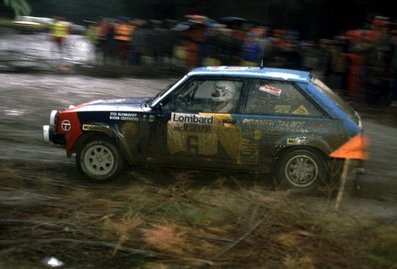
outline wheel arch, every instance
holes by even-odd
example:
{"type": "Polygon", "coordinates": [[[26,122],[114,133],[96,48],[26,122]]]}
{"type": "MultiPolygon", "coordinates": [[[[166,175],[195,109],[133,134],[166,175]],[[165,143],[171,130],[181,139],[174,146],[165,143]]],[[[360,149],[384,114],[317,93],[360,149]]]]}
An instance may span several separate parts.
{"type": "Polygon", "coordinates": [[[133,153],[129,151],[129,145],[125,137],[119,132],[115,129],[113,129],[108,126],[101,125],[97,124],[92,124],[88,125],[86,124],[82,126],[83,133],[77,140],[73,147],[73,151],[75,152],[89,140],[95,137],[102,137],[108,139],[113,140],[120,151],[124,160],[130,164],[134,163],[133,153]]]}
{"type": "Polygon", "coordinates": [[[329,156],[321,149],[313,145],[290,145],[278,149],[275,154],[273,165],[276,165],[279,160],[281,157],[282,156],[289,152],[297,150],[305,150],[314,151],[323,157],[325,161],[329,159],[329,156]]]}
{"type": "Polygon", "coordinates": [[[276,159],[287,151],[298,149],[303,149],[314,150],[322,154],[325,159],[329,158],[329,154],[333,151],[331,146],[321,137],[319,135],[311,134],[310,135],[290,136],[284,137],[280,139],[277,143],[273,153],[274,159],[276,159]]]}

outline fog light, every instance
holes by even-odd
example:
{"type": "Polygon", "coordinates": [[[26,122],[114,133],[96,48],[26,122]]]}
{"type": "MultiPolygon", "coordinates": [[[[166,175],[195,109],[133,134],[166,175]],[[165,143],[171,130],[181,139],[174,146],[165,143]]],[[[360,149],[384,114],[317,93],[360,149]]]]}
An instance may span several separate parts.
{"type": "Polygon", "coordinates": [[[50,128],[52,128],[48,125],[43,125],[43,140],[44,142],[48,142],[49,144],[50,140],[50,128]]]}

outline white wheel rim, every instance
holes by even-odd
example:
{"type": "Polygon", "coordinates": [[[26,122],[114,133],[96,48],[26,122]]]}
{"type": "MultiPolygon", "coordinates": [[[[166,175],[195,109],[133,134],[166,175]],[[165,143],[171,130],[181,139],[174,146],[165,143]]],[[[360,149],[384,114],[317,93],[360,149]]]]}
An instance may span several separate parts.
{"type": "Polygon", "coordinates": [[[85,153],[83,157],[84,166],[88,173],[100,176],[104,176],[111,172],[115,164],[115,159],[113,153],[106,147],[102,145],[96,145],[89,148],[85,153]]]}

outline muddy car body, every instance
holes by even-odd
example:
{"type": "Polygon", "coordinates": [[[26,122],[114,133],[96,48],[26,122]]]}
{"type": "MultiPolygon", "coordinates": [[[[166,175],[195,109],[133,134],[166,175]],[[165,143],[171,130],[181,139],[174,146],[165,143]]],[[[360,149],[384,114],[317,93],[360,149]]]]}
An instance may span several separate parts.
{"type": "Polygon", "coordinates": [[[76,153],[76,165],[87,177],[98,180],[107,180],[115,177],[124,169],[124,165],[149,165],[175,167],[226,170],[262,173],[272,173],[283,186],[304,191],[316,189],[319,185],[333,177],[341,166],[328,155],[355,136],[360,135],[363,131],[359,115],[346,103],[318,79],[308,72],[283,69],[248,67],[204,67],[194,69],[179,80],[153,98],[130,98],[114,100],[99,100],[51,112],[50,124],[43,126],[44,141],[64,146],[69,157],[76,153]]]}

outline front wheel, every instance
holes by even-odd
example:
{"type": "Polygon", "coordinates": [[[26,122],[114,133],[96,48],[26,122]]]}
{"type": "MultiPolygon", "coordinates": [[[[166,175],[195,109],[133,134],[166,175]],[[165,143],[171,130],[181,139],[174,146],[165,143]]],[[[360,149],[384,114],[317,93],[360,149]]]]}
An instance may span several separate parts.
{"type": "Polygon", "coordinates": [[[85,174],[88,178],[100,181],[104,181],[109,180],[119,175],[124,168],[124,160],[121,155],[119,150],[113,141],[105,138],[100,138],[96,137],[83,144],[77,151],[76,158],[76,164],[80,171],[85,174]]]}
{"type": "Polygon", "coordinates": [[[282,186],[293,190],[305,192],[311,192],[317,189],[320,185],[326,181],[328,172],[327,166],[323,156],[319,153],[313,150],[305,149],[297,149],[295,150],[290,150],[281,155],[276,166],[276,176],[281,185],[282,186]]]}

